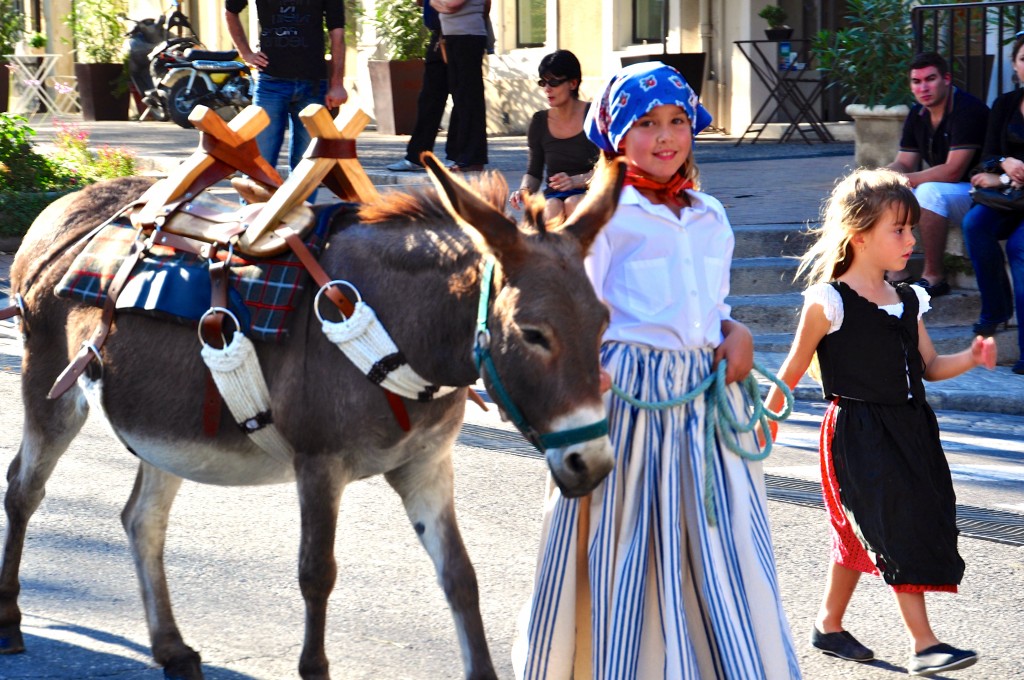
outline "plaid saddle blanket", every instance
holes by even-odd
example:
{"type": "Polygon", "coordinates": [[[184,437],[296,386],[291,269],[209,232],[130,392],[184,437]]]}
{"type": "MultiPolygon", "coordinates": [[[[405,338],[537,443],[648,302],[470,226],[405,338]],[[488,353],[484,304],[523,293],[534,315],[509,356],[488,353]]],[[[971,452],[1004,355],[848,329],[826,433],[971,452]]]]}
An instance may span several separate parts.
{"type": "MultiPolygon", "coordinates": [[[[280,342],[287,338],[289,320],[310,277],[295,255],[288,251],[279,257],[255,259],[232,256],[229,277],[228,307],[238,318],[242,333],[255,340],[280,342]]],[[[164,246],[154,246],[140,260],[117,300],[115,309],[143,313],[196,324],[210,306],[211,297],[208,259],[164,246]]],[[[105,304],[109,286],[136,238],[138,233],[131,225],[117,221],[108,225],[95,234],[57,286],[57,295],[101,307],[105,304]]],[[[305,241],[314,257],[320,256],[329,231],[330,220],[339,209],[356,209],[354,204],[341,203],[318,210],[316,226],[305,241]]],[[[227,256],[227,252],[217,252],[218,258],[223,261],[227,256]]]]}

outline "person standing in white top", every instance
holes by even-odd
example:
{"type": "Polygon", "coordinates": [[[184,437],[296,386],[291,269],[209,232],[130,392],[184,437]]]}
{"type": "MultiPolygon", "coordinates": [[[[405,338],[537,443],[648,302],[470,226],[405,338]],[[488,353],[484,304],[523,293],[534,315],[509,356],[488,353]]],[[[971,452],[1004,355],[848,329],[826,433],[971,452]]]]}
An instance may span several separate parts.
{"type": "MultiPolygon", "coordinates": [[[[553,484],[548,498],[534,593],[524,612],[512,660],[518,678],[785,678],[801,677],[779,593],[760,464],[730,452],[718,433],[706,448],[704,430],[709,400],[702,394],[685,404],[655,410],[631,406],[620,394],[651,405],[680,397],[702,383],[721,361],[726,361],[727,407],[738,414],[750,407],[738,384],[753,367],[753,340],[748,328],[732,319],[726,299],[734,238],[721,202],[696,190],[697,169],[691,153],[694,135],[710,123],[710,117],[679,72],[657,61],[628,66],[613,77],[588,113],[584,130],[606,157],[623,157],[628,167],[625,187],[616,214],[596,239],[584,264],[600,299],[610,308],[610,325],[603,338],[601,361],[617,388],[609,400],[610,437],[616,452],[615,468],[587,502],[563,497],[553,484]],[[587,527],[586,569],[577,567],[577,526],[587,527]]],[[[743,449],[755,450],[753,434],[736,435],[743,449]]]]}

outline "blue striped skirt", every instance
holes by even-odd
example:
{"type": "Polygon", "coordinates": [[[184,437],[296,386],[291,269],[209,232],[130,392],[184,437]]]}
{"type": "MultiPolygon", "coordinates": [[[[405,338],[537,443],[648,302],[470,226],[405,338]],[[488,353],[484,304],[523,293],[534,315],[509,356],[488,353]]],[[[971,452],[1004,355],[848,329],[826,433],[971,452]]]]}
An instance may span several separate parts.
{"type": "MultiPolygon", "coordinates": [[[[546,506],[534,592],[522,616],[512,655],[517,678],[540,679],[573,678],[574,662],[598,680],[649,678],[767,680],[800,678],[799,666],[779,594],[761,465],[738,457],[716,438],[713,474],[717,520],[712,527],[705,513],[704,398],[666,410],[641,410],[609,395],[610,438],[616,453],[616,467],[591,495],[588,533],[589,629],[577,634],[576,541],[580,500],[563,498],[553,483],[546,506]],[[577,639],[587,659],[576,659],[577,639]]],[[[662,401],[678,397],[700,383],[711,370],[712,350],[667,351],[619,343],[605,343],[601,361],[616,385],[639,400],[662,401]]],[[[729,389],[730,406],[747,420],[746,395],[735,384],[729,389]]],[[[741,445],[753,451],[753,435],[741,435],[741,445]]]]}

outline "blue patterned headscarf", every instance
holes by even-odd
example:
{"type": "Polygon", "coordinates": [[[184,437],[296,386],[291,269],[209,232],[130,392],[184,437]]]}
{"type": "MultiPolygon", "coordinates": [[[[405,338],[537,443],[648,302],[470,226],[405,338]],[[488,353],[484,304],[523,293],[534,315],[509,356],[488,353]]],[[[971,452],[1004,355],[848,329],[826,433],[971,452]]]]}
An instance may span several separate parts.
{"type": "Polygon", "coordinates": [[[587,137],[602,150],[609,153],[617,153],[624,137],[635,122],[656,107],[662,105],[677,105],[684,109],[691,123],[694,136],[711,123],[712,117],[699,102],[696,94],[677,70],[659,61],[636,63],[623,68],[609,81],[598,101],[590,107],[584,126],[587,137]]]}

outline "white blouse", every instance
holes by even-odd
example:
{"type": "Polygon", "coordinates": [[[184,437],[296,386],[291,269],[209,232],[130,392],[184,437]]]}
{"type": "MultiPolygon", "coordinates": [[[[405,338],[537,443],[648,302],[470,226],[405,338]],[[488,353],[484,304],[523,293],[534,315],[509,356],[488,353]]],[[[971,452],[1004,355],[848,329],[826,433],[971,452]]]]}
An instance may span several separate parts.
{"type": "MultiPolygon", "coordinates": [[[[826,282],[822,282],[808,287],[803,293],[806,307],[812,304],[820,304],[823,308],[826,317],[830,322],[829,334],[838,330],[842,325],[844,317],[844,311],[841,295],[833,286],[826,282]]],[[[917,294],[919,304],[918,321],[922,318],[923,314],[931,310],[929,294],[922,288],[916,285],[911,285],[912,290],[917,294]]],[[[903,302],[890,305],[885,305],[878,307],[893,316],[899,318],[903,313],[903,302]]]]}
{"type": "Polygon", "coordinates": [[[724,302],[729,290],[729,271],[735,240],[725,210],[717,199],[698,191],[687,191],[692,206],[683,209],[677,218],[667,206],[652,203],[632,186],[623,189],[617,210],[610,221],[598,235],[585,261],[586,270],[598,296],[610,309],[610,324],[603,340],[640,344],[668,350],[718,346],[723,340],[721,322],[730,318],[731,307],[724,302]]]}

